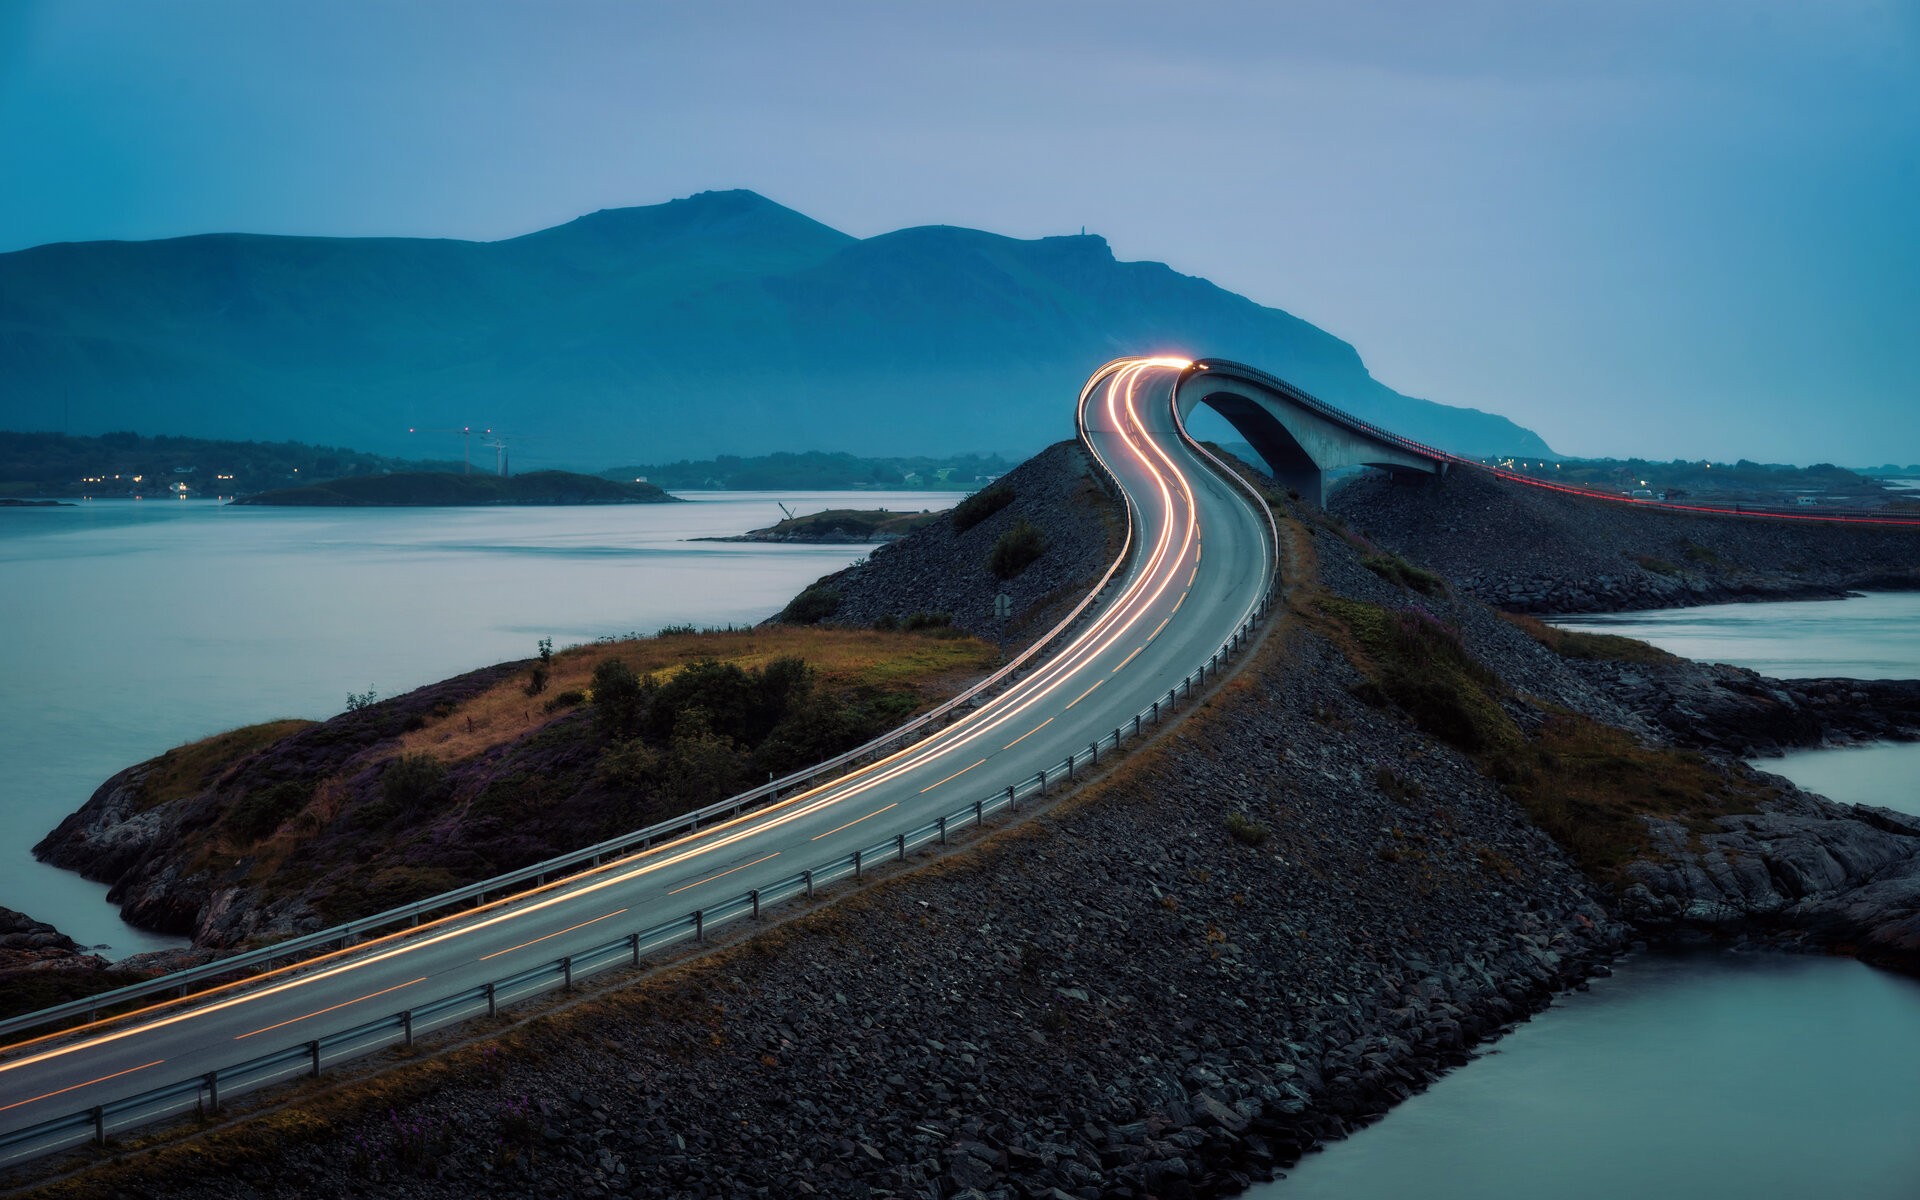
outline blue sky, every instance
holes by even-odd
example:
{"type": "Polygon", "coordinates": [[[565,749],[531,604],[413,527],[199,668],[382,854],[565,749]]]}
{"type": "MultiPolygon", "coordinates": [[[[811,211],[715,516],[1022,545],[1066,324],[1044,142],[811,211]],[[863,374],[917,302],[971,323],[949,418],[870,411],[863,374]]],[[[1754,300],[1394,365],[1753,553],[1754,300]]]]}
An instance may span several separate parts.
{"type": "Polygon", "coordinates": [[[202,0],[0,0],[0,251],[51,241],[228,231],[501,238],[604,207],[657,202],[709,188],[749,187],[858,236],[936,222],[1022,235],[1099,231],[1123,258],[1157,259],[1308,319],[1354,342],[1377,376],[1403,392],[1509,414],[1566,452],[1881,464],[1920,458],[1920,4],[1879,2],[1290,4],[1044,3],[653,3],[202,0]]]}

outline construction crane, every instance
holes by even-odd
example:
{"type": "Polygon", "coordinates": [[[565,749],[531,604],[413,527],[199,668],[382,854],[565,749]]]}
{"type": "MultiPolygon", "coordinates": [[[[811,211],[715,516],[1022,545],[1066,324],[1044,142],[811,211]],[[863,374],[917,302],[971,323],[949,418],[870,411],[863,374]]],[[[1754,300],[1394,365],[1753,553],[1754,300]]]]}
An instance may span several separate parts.
{"type": "Polygon", "coordinates": [[[482,443],[484,448],[491,448],[496,450],[496,475],[503,478],[508,476],[508,447],[504,435],[494,433],[490,430],[486,431],[493,439],[482,443]]]}
{"type": "Polygon", "coordinates": [[[472,469],[470,449],[472,436],[477,432],[483,436],[491,436],[494,432],[490,429],[475,430],[469,426],[454,428],[437,428],[433,429],[412,427],[407,431],[411,434],[424,433],[459,434],[463,439],[463,458],[466,474],[471,474],[472,469]]]}

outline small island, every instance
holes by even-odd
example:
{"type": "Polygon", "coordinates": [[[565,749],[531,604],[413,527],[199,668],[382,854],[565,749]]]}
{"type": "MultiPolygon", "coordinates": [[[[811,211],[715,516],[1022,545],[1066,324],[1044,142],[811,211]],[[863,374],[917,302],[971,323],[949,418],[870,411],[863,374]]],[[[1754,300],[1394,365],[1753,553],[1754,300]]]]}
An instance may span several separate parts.
{"type": "Polygon", "coordinates": [[[298,487],[272,490],[237,499],[233,504],[309,507],[498,506],[600,505],[675,502],[679,500],[654,485],[640,482],[620,482],[564,471],[537,471],[509,477],[445,472],[408,472],[340,479],[298,487]]]}
{"type": "Polygon", "coordinates": [[[839,544],[859,544],[897,540],[937,519],[946,509],[903,514],[886,510],[829,509],[818,513],[787,518],[771,526],[732,536],[692,539],[703,541],[772,543],[839,544]]]}

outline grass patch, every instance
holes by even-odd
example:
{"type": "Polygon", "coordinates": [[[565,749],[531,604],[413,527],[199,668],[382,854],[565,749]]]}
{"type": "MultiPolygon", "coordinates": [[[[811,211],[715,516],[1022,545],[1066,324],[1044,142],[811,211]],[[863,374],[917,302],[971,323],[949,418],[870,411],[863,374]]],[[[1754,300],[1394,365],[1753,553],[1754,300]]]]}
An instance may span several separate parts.
{"type": "Polygon", "coordinates": [[[1515,746],[1520,740],[1519,730],[1497,701],[1505,689],[1497,678],[1468,654],[1456,631],[1423,613],[1393,609],[1324,594],[1316,600],[1319,612],[1339,627],[1345,647],[1368,679],[1356,693],[1371,704],[1398,706],[1424,731],[1470,754],[1515,746]]]}
{"type": "Polygon", "coordinates": [[[841,596],[838,590],[816,583],[803,590],[776,616],[779,622],[798,625],[816,625],[832,617],[839,607],[841,596]]]}
{"type": "Polygon", "coordinates": [[[1237,810],[1228,813],[1223,822],[1231,838],[1239,844],[1254,847],[1262,844],[1269,838],[1269,829],[1263,824],[1259,823],[1243,812],[1237,810]]]}
{"type": "Polygon", "coordinates": [[[831,509],[818,513],[784,519],[772,526],[752,531],[746,537],[773,540],[850,539],[869,540],[901,537],[938,519],[940,512],[904,513],[880,510],[831,509]]]}
{"type": "Polygon", "coordinates": [[[1643,554],[1632,554],[1631,559],[1641,567],[1646,570],[1653,573],[1671,577],[1681,575],[1681,569],[1673,563],[1655,556],[1643,554]]]}
{"type": "Polygon", "coordinates": [[[756,670],[782,658],[803,657],[825,688],[893,690],[910,687],[925,700],[957,690],[962,683],[999,665],[999,649],[987,643],[934,628],[918,633],[771,624],[751,629],[665,632],[657,636],[573,647],[554,653],[549,667],[554,700],[569,702],[554,709],[528,701],[519,677],[512,677],[452,708],[447,715],[405,735],[394,744],[393,755],[429,753],[450,767],[570,715],[577,696],[589,694],[594,673],[602,661],[619,660],[636,675],[664,685],[688,665],[708,659],[756,670]]]}
{"type": "MultiPolygon", "coordinates": [[[[1530,737],[1500,705],[1506,686],[1469,656],[1453,631],[1418,613],[1390,610],[1337,597],[1319,596],[1314,604],[1323,625],[1367,679],[1357,690],[1365,700],[1398,707],[1421,729],[1467,753],[1565,849],[1588,878],[1613,886],[1624,885],[1626,864],[1655,853],[1645,818],[1674,820],[1697,832],[1712,832],[1717,817],[1754,811],[1767,792],[1723,773],[1697,754],[1641,745],[1630,733],[1576,714],[1553,711],[1530,737]]],[[[1383,767],[1375,780],[1390,797],[1403,784],[1383,767]]]]}
{"type": "Polygon", "coordinates": [[[1384,552],[1364,555],[1361,559],[1361,564],[1384,579],[1406,590],[1437,598],[1446,595],[1447,585],[1440,576],[1410,563],[1397,555],[1384,552]]]}
{"type": "Polygon", "coordinates": [[[1401,804],[1408,804],[1424,795],[1424,790],[1418,782],[1400,775],[1390,768],[1383,766],[1376,770],[1375,781],[1382,793],[1390,799],[1401,804]]]}
{"type": "Polygon", "coordinates": [[[1632,860],[1653,855],[1645,817],[1675,819],[1697,833],[1713,832],[1716,817],[1754,811],[1767,792],[1722,774],[1695,753],[1642,746],[1627,732],[1572,713],[1551,715],[1530,743],[1498,764],[1505,788],[1568,853],[1590,878],[1619,887],[1627,882],[1622,869],[1632,860]]]}
{"type": "Polygon", "coordinates": [[[1502,612],[1501,617],[1559,655],[1578,660],[1627,662],[1653,665],[1678,661],[1677,657],[1646,642],[1620,636],[1562,629],[1527,615],[1502,612]]]}
{"type": "Polygon", "coordinates": [[[145,810],[198,794],[222,771],[253,753],[315,724],[308,720],[284,719],[237,728],[172,749],[162,754],[138,789],[137,810],[145,810]]]}
{"type": "Polygon", "coordinates": [[[1684,547],[1684,556],[1689,562],[1703,566],[1722,567],[1730,565],[1724,557],[1710,548],[1689,542],[1684,547]]]}
{"type": "Polygon", "coordinates": [[[1015,493],[1012,487],[1004,483],[996,483],[967,497],[952,510],[952,524],[956,533],[963,533],[1005,508],[1015,500],[1015,493]]]}
{"type": "Polygon", "coordinates": [[[989,554],[988,566],[995,577],[1004,580],[1013,578],[1023,571],[1046,550],[1046,539],[1043,531],[1024,518],[1020,518],[997,539],[989,554]]]}

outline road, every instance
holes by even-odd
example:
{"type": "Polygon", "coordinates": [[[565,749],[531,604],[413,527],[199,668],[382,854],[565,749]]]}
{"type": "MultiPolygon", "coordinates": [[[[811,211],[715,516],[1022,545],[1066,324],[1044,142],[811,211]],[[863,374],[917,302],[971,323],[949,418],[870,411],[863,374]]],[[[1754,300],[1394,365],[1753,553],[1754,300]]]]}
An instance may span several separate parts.
{"type": "MultiPolygon", "coordinates": [[[[610,863],[524,896],[381,938],[240,986],[0,1050],[0,1135],[116,1102],[281,1049],[296,1047],[657,925],[916,828],[1048,768],[1126,723],[1209,656],[1257,608],[1272,579],[1270,524],[1243,490],[1218,475],[1179,435],[1170,393],[1187,365],[1182,360],[1132,359],[1109,364],[1085,388],[1077,411],[1084,439],[1115,474],[1131,511],[1134,548],[1127,574],[1101,612],[1044,662],[992,700],[938,732],[848,776],[660,847],[610,863]]],[[[0,1163],[20,1160],[90,1136],[71,1131],[0,1150],[0,1163]]],[[[161,1114],[142,1110],[117,1118],[121,1128],[161,1114]]],[[[353,1056],[356,1046],[328,1049],[329,1063],[353,1056]]],[[[192,1095],[172,1106],[194,1108],[192,1095]]]]}

